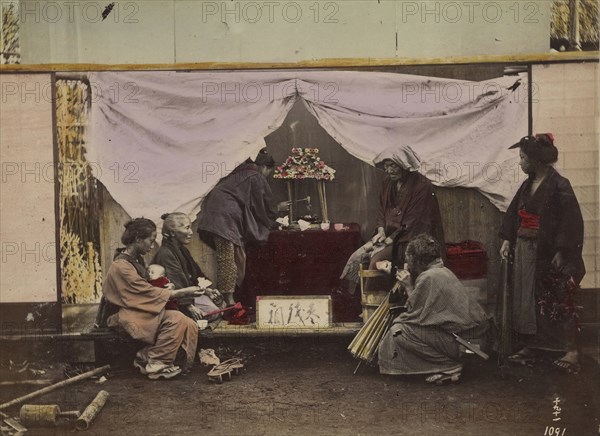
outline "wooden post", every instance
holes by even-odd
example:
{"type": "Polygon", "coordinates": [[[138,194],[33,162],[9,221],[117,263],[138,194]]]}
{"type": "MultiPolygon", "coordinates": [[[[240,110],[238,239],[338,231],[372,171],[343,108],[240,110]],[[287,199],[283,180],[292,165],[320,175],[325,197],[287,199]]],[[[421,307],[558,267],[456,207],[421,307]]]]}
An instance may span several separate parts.
{"type": "Polygon", "coordinates": [[[318,180],[317,185],[321,210],[323,221],[324,222],[328,222],[329,220],[326,201],[326,197],[324,181],[322,180],[318,180]]]}
{"type": "Polygon", "coordinates": [[[508,259],[502,259],[501,264],[501,288],[500,303],[501,307],[500,320],[500,332],[498,356],[500,365],[502,366],[506,364],[508,357],[512,351],[512,337],[511,322],[512,300],[511,277],[510,278],[511,270],[508,259]]]}
{"type": "Polygon", "coordinates": [[[569,23],[569,37],[570,49],[573,51],[581,51],[580,36],[579,16],[579,12],[580,0],[570,0],[569,3],[570,20],[569,23]]]}
{"type": "Polygon", "coordinates": [[[321,181],[323,188],[323,195],[325,211],[324,214],[324,220],[325,222],[329,222],[328,207],[327,203],[326,188],[325,181],[321,180],[321,181]]]}
{"type": "Polygon", "coordinates": [[[289,224],[291,225],[294,221],[293,215],[294,201],[293,196],[292,181],[288,179],[287,183],[288,195],[288,200],[290,201],[289,208],[289,224]]]}

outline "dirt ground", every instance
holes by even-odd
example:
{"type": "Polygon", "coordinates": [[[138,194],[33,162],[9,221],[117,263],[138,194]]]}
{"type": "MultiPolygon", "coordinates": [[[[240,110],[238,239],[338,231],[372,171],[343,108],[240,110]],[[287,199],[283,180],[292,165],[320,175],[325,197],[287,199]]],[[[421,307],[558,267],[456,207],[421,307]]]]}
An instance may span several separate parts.
{"type": "MultiPolygon", "coordinates": [[[[379,375],[376,368],[363,365],[353,374],[357,363],[346,350],[350,338],[271,338],[235,340],[213,339],[203,341],[203,347],[213,347],[221,357],[240,355],[246,359],[246,371],[221,385],[208,382],[205,368],[196,365],[191,375],[167,381],[149,381],[131,367],[132,349],[121,350],[106,381],[88,380],[28,402],[39,404],[59,404],[62,410],[82,409],[102,389],[111,393],[107,405],[86,433],[90,435],[170,435],[191,434],[214,435],[369,435],[383,434],[406,435],[574,435],[600,435],[600,372],[596,360],[587,357],[579,375],[562,375],[553,370],[548,359],[533,367],[515,366],[501,372],[493,358],[486,362],[476,357],[469,357],[461,380],[457,385],[437,386],[425,384],[423,376],[401,377],[379,375]]],[[[65,435],[74,433],[72,424],[65,422],[53,429],[29,429],[28,435],[65,435]]],[[[40,387],[2,386],[0,400],[4,402],[40,387]]],[[[64,367],[56,363],[50,371],[61,372],[64,367]]],[[[12,416],[18,414],[18,407],[8,410],[12,416]]],[[[70,367],[70,371],[87,369],[70,367]]]]}

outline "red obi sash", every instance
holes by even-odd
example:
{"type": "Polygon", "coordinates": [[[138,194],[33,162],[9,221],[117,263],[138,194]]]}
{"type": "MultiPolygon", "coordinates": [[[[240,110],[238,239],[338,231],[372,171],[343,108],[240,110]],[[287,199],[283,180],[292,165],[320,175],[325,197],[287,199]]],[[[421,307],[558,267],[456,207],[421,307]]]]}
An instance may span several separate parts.
{"type": "Polygon", "coordinates": [[[519,218],[521,218],[520,225],[521,228],[537,230],[539,229],[540,215],[528,213],[524,208],[518,211],[519,218]]]}

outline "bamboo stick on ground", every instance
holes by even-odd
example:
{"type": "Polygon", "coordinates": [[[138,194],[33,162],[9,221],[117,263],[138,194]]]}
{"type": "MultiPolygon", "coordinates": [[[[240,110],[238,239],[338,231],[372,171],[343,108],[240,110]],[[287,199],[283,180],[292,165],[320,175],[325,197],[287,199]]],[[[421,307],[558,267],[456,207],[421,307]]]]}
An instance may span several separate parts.
{"type": "Polygon", "coordinates": [[[96,396],[93,401],[89,404],[81,415],[77,420],[76,425],[77,430],[87,430],[92,422],[101,410],[105,404],[110,394],[102,389],[96,396]]]}
{"type": "Polygon", "coordinates": [[[31,399],[41,396],[45,394],[85,379],[90,378],[96,375],[104,373],[110,369],[110,365],[106,365],[101,367],[62,381],[50,386],[41,389],[8,402],[0,405],[0,411],[4,410],[12,406],[17,405],[31,399]]]}
{"type": "Polygon", "coordinates": [[[30,380],[24,380],[4,381],[0,382],[0,386],[22,385],[48,385],[52,384],[52,380],[48,379],[34,379],[30,380]]]}

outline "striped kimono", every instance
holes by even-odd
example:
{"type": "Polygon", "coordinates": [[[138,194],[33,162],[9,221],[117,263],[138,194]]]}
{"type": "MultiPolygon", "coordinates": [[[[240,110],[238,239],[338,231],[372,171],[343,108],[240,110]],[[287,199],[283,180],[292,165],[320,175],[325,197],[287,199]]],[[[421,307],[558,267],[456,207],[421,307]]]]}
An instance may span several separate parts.
{"type": "Polygon", "coordinates": [[[427,269],[417,277],[414,288],[409,294],[407,302],[407,311],[395,318],[392,325],[380,344],[378,354],[379,369],[382,374],[423,374],[443,372],[461,368],[459,345],[451,333],[456,333],[466,339],[474,339],[482,336],[487,328],[489,318],[483,309],[467,292],[456,276],[438,259],[430,264],[427,269]]]}

